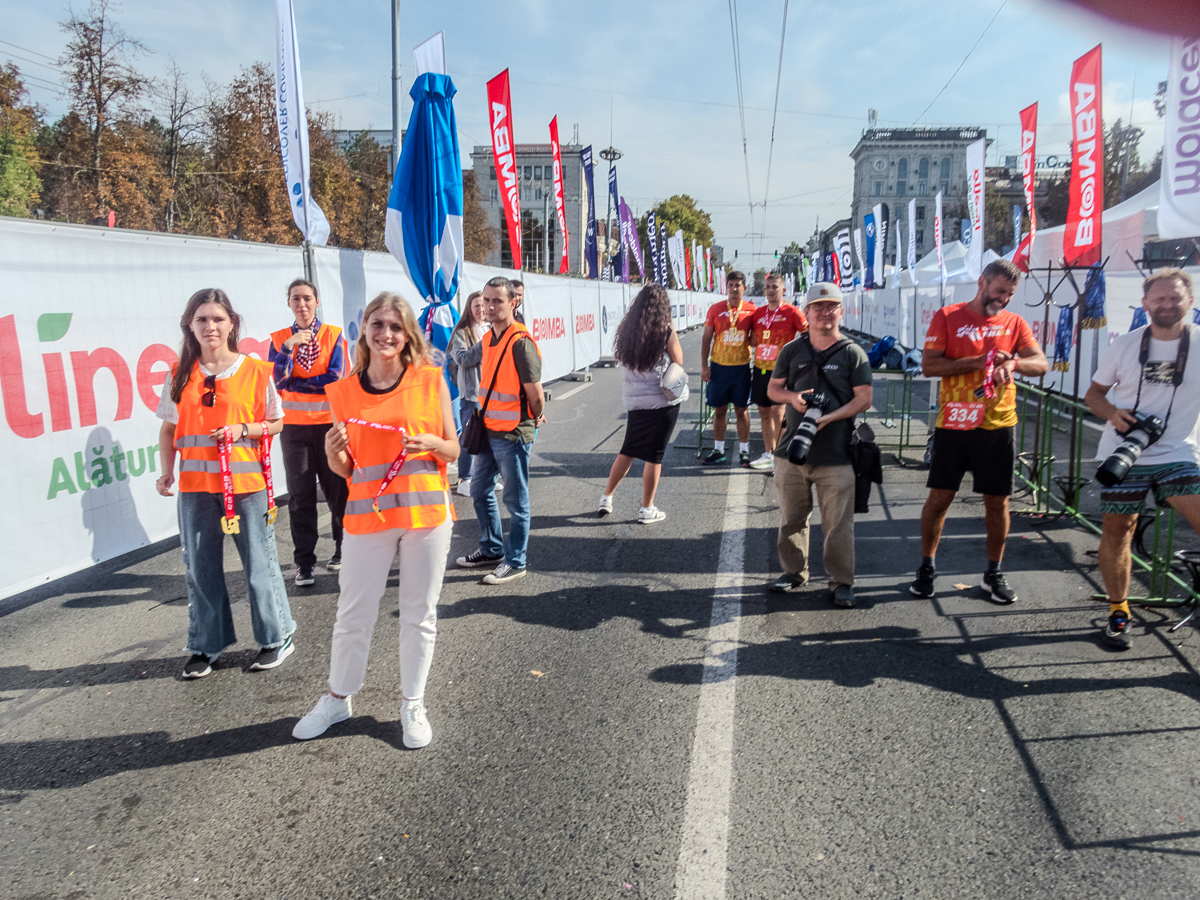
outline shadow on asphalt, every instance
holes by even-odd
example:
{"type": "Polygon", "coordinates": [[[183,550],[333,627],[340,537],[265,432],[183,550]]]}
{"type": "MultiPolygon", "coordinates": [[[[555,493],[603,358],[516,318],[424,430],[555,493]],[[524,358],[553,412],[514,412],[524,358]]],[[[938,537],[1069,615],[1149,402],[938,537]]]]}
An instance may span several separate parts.
{"type": "MultiPolygon", "coordinates": [[[[249,754],[296,743],[290,734],[299,718],[288,717],[175,740],[165,731],[144,732],[118,736],[81,739],[28,741],[0,744],[0,789],[13,792],[82,786],[96,780],[121,773],[249,754]]],[[[354,716],[328,735],[314,740],[331,740],[360,735],[377,739],[404,753],[399,722],[381,722],[370,716],[354,716]]],[[[15,802],[16,798],[9,796],[3,802],[15,802]]]]}

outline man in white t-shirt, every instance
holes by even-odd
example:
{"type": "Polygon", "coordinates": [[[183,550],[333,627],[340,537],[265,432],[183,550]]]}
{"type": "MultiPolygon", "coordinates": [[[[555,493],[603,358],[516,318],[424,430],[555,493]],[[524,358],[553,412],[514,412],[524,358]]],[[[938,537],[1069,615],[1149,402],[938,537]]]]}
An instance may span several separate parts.
{"type": "Polygon", "coordinates": [[[1137,427],[1139,418],[1155,415],[1165,426],[1159,439],[1145,448],[1119,483],[1101,489],[1102,533],[1099,555],[1100,568],[1112,609],[1103,637],[1104,644],[1115,649],[1128,649],[1132,628],[1128,597],[1131,568],[1131,543],[1146,494],[1153,487],[1158,505],[1169,504],[1200,534],[1200,468],[1197,464],[1196,424],[1200,414],[1200,359],[1189,363],[1190,355],[1200,355],[1200,326],[1191,325],[1193,300],[1192,279],[1178,267],[1160,270],[1144,281],[1143,305],[1150,323],[1116,339],[1101,359],[1084,400],[1091,411],[1107,421],[1096,455],[1105,461],[1137,427]]]}

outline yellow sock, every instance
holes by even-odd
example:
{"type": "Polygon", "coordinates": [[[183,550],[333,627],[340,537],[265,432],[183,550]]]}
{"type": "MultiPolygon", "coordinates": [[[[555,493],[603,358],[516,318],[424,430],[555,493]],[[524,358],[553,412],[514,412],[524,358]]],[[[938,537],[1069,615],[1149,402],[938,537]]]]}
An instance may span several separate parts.
{"type": "Polygon", "coordinates": [[[1111,604],[1110,615],[1121,611],[1127,617],[1131,617],[1131,612],[1127,600],[1119,603],[1115,603],[1111,604]]]}

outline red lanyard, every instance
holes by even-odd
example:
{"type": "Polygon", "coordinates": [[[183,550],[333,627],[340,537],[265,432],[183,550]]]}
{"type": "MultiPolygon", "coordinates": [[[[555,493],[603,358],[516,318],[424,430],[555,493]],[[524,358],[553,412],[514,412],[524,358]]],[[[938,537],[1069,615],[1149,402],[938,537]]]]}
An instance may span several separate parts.
{"type": "MultiPolygon", "coordinates": [[[[407,450],[402,449],[389,468],[383,479],[372,503],[372,509],[382,522],[386,521],[378,505],[378,500],[398,475],[408,456],[407,450]]],[[[344,421],[348,424],[353,424],[378,430],[396,433],[403,435],[407,433],[403,427],[384,425],[348,416],[344,421]]],[[[347,450],[354,468],[359,468],[353,453],[347,443],[347,450]]]]}
{"type": "MultiPolygon", "coordinates": [[[[235,514],[235,502],[230,459],[232,440],[231,426],[223,426],[222,437],[218,441],[218,452],[225,516],[221,521],[222,529],[225,534],[236,534],[240,532],[239,516],[235,514]]],[[[268,508],[266,515],[266,521],[269,526],[274,523],[277,513],[274,497],[270,455],[270,437],[266,420],[261,423],[262,437],[260,442],[259,455],[267,492],[268,508]]]]}
{"type": "Polygon", "coordinates": [[[993,349],[988,351],[985,363],[985,372],[984,395],[987,399],[993,399],[996,395],[996,388],[994,382],[994,358],[997,350],[993,349]]]}

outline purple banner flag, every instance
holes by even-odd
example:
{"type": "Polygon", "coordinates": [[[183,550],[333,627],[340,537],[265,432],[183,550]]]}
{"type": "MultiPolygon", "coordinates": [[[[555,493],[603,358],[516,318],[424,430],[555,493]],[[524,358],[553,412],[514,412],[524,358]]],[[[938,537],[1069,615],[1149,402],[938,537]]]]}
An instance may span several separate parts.
{"type": "MultiPolygon", "coordinates": [[[[639,276],[645,281],[645,271],[636,220],[626,202],[622,197],[619,204],[619,211],[622,246],[631,252],[637,265],[639,276]]],[[[628,283],[628,262],[624,262],[624,280],[628,283]]]]}

